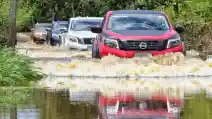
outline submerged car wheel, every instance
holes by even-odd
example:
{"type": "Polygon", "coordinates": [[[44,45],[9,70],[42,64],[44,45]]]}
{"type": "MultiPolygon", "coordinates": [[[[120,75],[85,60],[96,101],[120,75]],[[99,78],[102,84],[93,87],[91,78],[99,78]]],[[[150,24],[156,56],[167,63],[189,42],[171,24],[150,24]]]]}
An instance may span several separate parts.
{"type": "Polygon", "coordinates": [[[99,50],[98,46],[95,46],[94,46],[94,42],[92,45],[92,58],[100,58],[99,50]],[[95,47],[97,48],[95,49],[94,47],[95,47]]]}
{"type": "Polygon", "coordinates": [[[46,42],[48,44],[50,44],[51,38],[51,37],[47,35],[46,42]]]}
{"type": "Polygon", "coordinates": [[[58,43],[59,47],[60,46],[62,45],[62,41],[60,40],[58,43]]]}
{"type": "Polygon", "coordinates": [[[57,41],[56,41],[52,39],[50,41],[50,45],[52,46],[56,46],[57,45],[57,41]]]}
{"type": "Polygon", "coordinates": [[[37,41],[34,43],[41,45],[45,44],[44,43],[44,41],[37,41]]]}
{"type": "Polygon", "coordinates": [[[36,44],[39,44],[39,41],[35,38],[33,38],[33,42],[36,44]]]}
{"type": "Polygon", "coordinates": [[[183,49],[183,53],[185,57],[186,55],[186,47],[184,45],[183,49]]]}

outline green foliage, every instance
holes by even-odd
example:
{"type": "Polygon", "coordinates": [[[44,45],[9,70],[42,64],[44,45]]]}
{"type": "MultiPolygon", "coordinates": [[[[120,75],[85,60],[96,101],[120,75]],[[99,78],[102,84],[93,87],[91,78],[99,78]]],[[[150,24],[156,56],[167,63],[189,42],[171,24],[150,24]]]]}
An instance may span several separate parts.
{"type": "MultiPolygon", "coordinates": [[[[57,19],[67,19],[73,16],[100,16],[104,15],[106,11],[110,10],[125,9],[136,9],[138,5],[142,10],[141,5],[146,9],[155,9],[165,11],[171,18],[175,22],[186,23],[190,23],[195,21],[199,22],[210,21],[212,17],[212,15],[210,12],[212,9],[212,1],[208,0],[18,0],[17,22],[19,30],[26,27],[30,27],[32,24],[32,17],[34,17],[36,21],[40,22],[44,22],[51,21],[52,12],[56,12],[57,19]]],[[[6,20],[4,19],[8,19],[9,8],[10,8],[9,0],[0,0],[0,24],[6,20]]]]}
{"type": "Polygon", "coordinates": [[[175,23],[181,23],[185,24],[198,23],[205,23],[206,21],[210,21],[212,18],[212,14],[211,16],[210,11],[212,7],[212,2],[208,0],[177,0],[179,1],[178,4],[176,2],[172,2],[168,3],[165,5],[158,6],[157,9],[160,10],[164,11],[172,18],[175,23]],[[178,5],[178,10],[176,10],[176,8],[178,5]]]}
{"type": "Polygon", "coordinates": [[[16,18],[17,22],[17,30],[19,31],[23,29],[27,28],[32,25],[32,18],[34,11],[34,7],[29,4],[31,3],[29,3],[25,0],[20,0],[18,4],[17,14],[16,18]]]}
{"type": "Polygon", "coordinates": [[[28,57],[21,55],[17,54],[13,49],[5,48],[0,48],[0,86],[25,86],[29,85],[31,81],[35,81],[41,78],[41,76],[38,71],[36,71],[32,64],[33,63],[28,57]]]}
{"type": "Polygon", "coordinates": [[[0,5],[0,44],[5,44],[8,39],[8,24],[9,10],[10,8],[8,0],[1,0],[0,5]]]}
{"type": "MultiPolygon", "coordinates": [[[[212,7],[212,0],[18,0],[17,21],[17,31],[25,31],[32,27],[32,18],[37,22],[50,22],[52,17],[52,13],[55,12],[57,19],[62,20],[66,20],[71,17],[78,16],[103,16],[108,10],[129,9],[135,9],[139,7],[141,9],[152,9],[164,11],[167,13],[173,24],[178,24],[178,23],[182,24],[187,27],[185,31],[182,35],[184,39],[188,50],[192,48],[198,50],[198,45],[199,41],[205,41],[205,39],[208,34],[205,36],[204,32],[200,32],[203,27],[207,29],[206,26],[211,27],[212,13],[211,15],[212,7]],[[195,40],[197,46],[191,46],[195,40]],[[196,34],[201,35],[196,38],[196,34]]],[[[10,0],[1,0],[0,3],[0,43],[5,42],[8,38],[8,20],[9,16],[10,0]]]]}

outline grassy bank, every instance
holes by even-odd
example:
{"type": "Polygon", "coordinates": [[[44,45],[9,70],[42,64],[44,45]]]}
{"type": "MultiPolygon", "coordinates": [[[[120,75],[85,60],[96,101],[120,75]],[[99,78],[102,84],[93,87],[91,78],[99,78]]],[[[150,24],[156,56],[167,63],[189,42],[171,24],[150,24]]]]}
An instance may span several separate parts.
{"type": "Polygon", "coordinates": [[[27,57],[22,55],[17,54],[17,52],[12,49],[8,48],[0,48],[0,86],[27,86],[33,81],[39,80],[42,76],[38,71],[36,71],[32,64],[34,63],[27,57]]]}

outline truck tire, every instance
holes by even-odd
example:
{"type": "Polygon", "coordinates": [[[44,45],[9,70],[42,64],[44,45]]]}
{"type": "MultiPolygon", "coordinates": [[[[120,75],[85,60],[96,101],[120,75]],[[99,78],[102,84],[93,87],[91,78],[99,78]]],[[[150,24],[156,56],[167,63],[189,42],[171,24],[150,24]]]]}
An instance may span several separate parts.
{"type": "Polygon", "coordinates": [[[96,49],[94,49],[94,42],[92,45],[92,58],[102,58],[100,56],[99,49],[96,45],[96,49]]]}

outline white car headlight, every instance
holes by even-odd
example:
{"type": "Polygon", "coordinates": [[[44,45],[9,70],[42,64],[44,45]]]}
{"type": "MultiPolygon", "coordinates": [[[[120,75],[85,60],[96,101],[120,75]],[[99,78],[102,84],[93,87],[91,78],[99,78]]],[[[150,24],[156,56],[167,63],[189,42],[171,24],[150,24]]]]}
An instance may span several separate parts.
{"type": "Polygon", "coordinates": [[[172,38],[168,40],[167,44],[167,48],[173,48],[179,46],[181,43],[181,38],[179,37],[175,38],[172,38]]]}
{"type": "Polygon", "coordinates": [[[114,39],[110,38],[104,38],[103,40],[105,45],[112,48],[117,48],[118,50],[119,46],[118,41],[114,39]]]}
{"type": "Polygon", "coordinates": [[[56,37],[60,35],[56,34],[52,34],[53,38],[55,36],[56,37]]]}
{"type": "Polygon", "coordinates": [[[52,34],[52,37],[59,37],[59,34],[52,34]]]}
{"type": "Polygon", "coordinates": [[[74,42],[78,43],[78,38],[77,37],[69,36],[68,35],[67,40],[68,40],[72,42],[74,42]]]}

